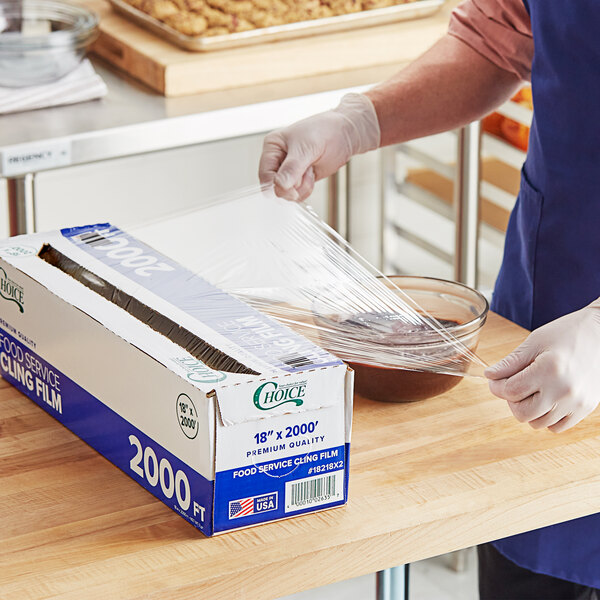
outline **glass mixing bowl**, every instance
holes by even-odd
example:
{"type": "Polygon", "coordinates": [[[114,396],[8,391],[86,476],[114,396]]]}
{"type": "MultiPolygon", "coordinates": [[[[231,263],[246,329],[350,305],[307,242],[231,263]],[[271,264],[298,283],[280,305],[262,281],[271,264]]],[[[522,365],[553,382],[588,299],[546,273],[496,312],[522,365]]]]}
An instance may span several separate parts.
{"type": "Polygon", "coordinates": [[[0,86],[13,87],[22,87],[47,83],[58,79],[71,71],[80,63],[90,45],[98,37],[98,18],[94,13],[83,7],[53,0],[0,0],[0,86]]]}
{"type": "MultiPolygon", "coordinates": [[[[371,349],[380,349],[382,357],[392,346],[395,352],[404,351],[414,357],[423,357],[424,365],[432,359],[443,366],[445,360],[457,373],[469,371],[470,360],[465,356],[461,356],[451,342],[439,338],[441,334],[427,328],[400,327],[397,331],[386,330],[387,322],[378,322],[380,316],[375,314],[337,315],[326,309],[321,311],[316,303],[313,309],[313,318],[321,337],[321,345],[347,362],[355,372],[355,393],[370,399],[391,402],[407,402],[421,400],[435,396],[449,390],[460,382],[462,376],[448,374],[388,367],[374,364],[366,356],[364,362],[355,358],[357,352],[350,350],[351,359],[343,357],[336,339],[338,335],[350,349],[354,339],[358,348],[367,341],[371,349]]],[[[477,291],[457,282],[426,277],[404,276],[391,276],[390,280],[433,317],[440,321],[444,328],[474,353],[478,345],[480,331],[486,320],[489,307],[487,300],[477,291]]]]}

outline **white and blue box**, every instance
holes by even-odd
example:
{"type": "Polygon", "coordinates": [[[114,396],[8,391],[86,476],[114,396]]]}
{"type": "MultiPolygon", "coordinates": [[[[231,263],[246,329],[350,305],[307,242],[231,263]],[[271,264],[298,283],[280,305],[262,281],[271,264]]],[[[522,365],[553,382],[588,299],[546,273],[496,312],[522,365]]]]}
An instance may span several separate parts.
{"type": "Polygon", "coordinates": [[[208,535],[342,505],[347,501],[353,379],[345,364],[300,335],[221,290],[114,226],[104,224],[10,238],[0,243],[0,375],[177,513],[208,535]]]}

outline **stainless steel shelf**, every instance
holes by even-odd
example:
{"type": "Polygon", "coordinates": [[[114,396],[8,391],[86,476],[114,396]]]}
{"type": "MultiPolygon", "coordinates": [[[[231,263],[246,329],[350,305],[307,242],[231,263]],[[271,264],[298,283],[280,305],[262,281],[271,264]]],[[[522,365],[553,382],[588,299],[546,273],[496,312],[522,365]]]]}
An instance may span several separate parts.
{"type": "Polygon", "coordinates": [[[482,137],[482,155],[498,156],[502,157],[502,160],[513,167],[520,170],[526,158],[526,153],[519,149],[496,137],[485,133],[482,137]]]}
{"type": "MultiPolygon", "coordinates": [[[[411,199],[404,201],[400,215],[391,210],[388,202],[386,237],[388,254],[383,263],[397,271],[407,271],[401,257],[392,257],[389,252],[400,252],[405,256],[412,251],[422,267],[433,269],[438,275],[456,260],[453,252],[448,251],[451,235],[448,229],[455,221],[455,210],[447,199],[438,198],[435,193],[409,180],[405,180],[408,171],[421,168],[456,182],[457,161],[461,171],[465,173],[465,156],[456,151],[455,143],[451,144],[450,134],[446,132],[444,140],[429,144],[427,139],[407,143],[398,147],[394,189],[388,188],[388,196],[397,195],[391,202],[401,202],[401,198],[411,199]],[[406,215],[415,211],[422,212],[424,208],[430,212],[430,218],[423,214],[416,222],[406,215]],[[389,243],[392,239],[401,237],[403,241],[401,246],[389,243]]],[[[499,230],[483,222],[476,223],[476,212],[468,208],[465,217],[470,220],[468,225],[470,240],[464,241],[459,230],[453,234],[456,245],[463,257],[469,264],[469,275],[469,282],[473,284],[476,274],[483,287],[489,289],[493,284],[496,269],[500,263],[505,235],[499,230]],[[482,259],[476,268],[478,252],[482,259]]],[[[496,184],[482,179],[475,180],[473,176],[474,170],[467,167],[466,174],[471,177],[470,189],[474,195],[465,205],[467,194],[458,192],[458,205],[473,207],[480,195],[493,205],[504,211],[510,212],[514,206],[515,196],[501,187],[502,183],[496,179],[496,184]]],[[[481,143],[474,156],[471,152],[471,167],[482,158],[499,160],[515,169],[520,169],[526,157],[525,153],[505,142],[484,132],[480,139],[481,143]]],[[[531,123],[533,111],[509,101],[499,109],[500,113],[526,125],[531,123]]],[[[454,276],[459,279],[465,279],[458,270],[454,276]]]]}

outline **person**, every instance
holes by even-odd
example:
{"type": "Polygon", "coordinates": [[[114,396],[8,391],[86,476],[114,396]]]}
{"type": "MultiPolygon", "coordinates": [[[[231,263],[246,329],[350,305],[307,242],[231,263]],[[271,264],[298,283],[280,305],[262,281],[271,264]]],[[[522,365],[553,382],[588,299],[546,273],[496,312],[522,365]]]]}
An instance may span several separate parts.
{"type": "MultiPolygon", "coordinates": [[[[575,426],[595,409],[600,398],[600,269],[596,263],[600,254],[600,135],[596,127],[600,119],[600,6],[597,0],[466,0],[453,11],[448,33],[426,53],[396,75],[363,94],[346,95],[337,108],[298,122],[266,136],[259,168],[261,183],[272,183],[278,196],[301,201],[309,196],[316,181],[332,174],[356,154],[459,127],[482,117],[510,98],[526,79],[532,82],[534,113],[528,154],[522,171],[520,191],[508,225],[503,260],[492,298],[492,310],[533,331],[521,346],[485,372],[492,392],[506,401],[515,417],[535,429],[547,428],[556,434],[575,426]]],[[[600,598],[600,515],[594,515],[514,536],[479,547],[479,586],[481,600],[578,599],[600,598]]]]}

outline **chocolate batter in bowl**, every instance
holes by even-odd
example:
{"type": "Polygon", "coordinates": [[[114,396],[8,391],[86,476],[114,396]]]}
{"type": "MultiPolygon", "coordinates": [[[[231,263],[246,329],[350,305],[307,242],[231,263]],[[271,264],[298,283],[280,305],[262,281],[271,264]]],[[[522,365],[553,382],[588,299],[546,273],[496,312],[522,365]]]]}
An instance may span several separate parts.
{"type": "Polygon", "coordinates": [[[373,312],[369,313],[337,314],[320,302],[313,305],[314,321],[321,337],[321,345],[347,362],[355,372],[355,392],[361,396],[374,400],[393,402],[412,402],[436,396],[456,386],[462,378],[460,374],[468,371],[470,360],[456,345],[437,330],[439,325],[473,353],[477,347],[480,330],[486,320],[489,307],[487,300],[478,292],[460,283],[428,277],[395,276],[388,278],[426,312],[422,316],[425,323],[408,323],[389,314],[373,312]],[[397,366],[403,362],[403,356],[411,366],[411,370],[397,366]],[[432,322],[431,316],[437,321],[432,329],[426,322],[432,322]],[[423,370],[418,370],[419,363],[423,363],[423,370]],[[359,356],[362,350],[365,354],[364,359],[359,356]]]}

